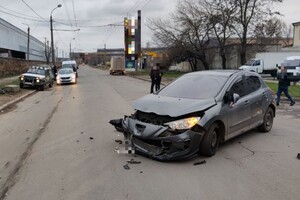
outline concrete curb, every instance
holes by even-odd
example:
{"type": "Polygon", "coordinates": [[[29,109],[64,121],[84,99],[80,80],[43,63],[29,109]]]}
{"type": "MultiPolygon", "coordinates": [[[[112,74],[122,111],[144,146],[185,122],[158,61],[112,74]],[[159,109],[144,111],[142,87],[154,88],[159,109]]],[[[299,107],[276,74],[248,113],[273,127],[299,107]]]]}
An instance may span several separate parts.
{"type": "Polygon", "coordinates": [[[22,96],[16,99],[12,100],[12,101],[5,104],[1,106],[0,107],[0,111],[1,111],[8,107],[9,106],[14,104],[17,103],[17,102],[22,100],[28,96],[36,92],[36,90],[32,90],[34,91],[31,91],[26,94],[25,94],[22,96]]]}

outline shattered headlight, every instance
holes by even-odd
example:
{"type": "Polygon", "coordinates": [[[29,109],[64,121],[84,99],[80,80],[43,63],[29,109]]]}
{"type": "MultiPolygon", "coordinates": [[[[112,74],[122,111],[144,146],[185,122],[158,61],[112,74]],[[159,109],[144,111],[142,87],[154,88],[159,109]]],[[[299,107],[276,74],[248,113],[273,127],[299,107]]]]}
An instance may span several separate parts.
{"type": "Polygon", "coordinates": [[[182,130],[189,129],[197,124],[201,118],[199,117],[189,117],[191,118],[187,118],[175,121],[170,122],[163,124],[169,126],[170,129],[175,130],[182,130]]]}

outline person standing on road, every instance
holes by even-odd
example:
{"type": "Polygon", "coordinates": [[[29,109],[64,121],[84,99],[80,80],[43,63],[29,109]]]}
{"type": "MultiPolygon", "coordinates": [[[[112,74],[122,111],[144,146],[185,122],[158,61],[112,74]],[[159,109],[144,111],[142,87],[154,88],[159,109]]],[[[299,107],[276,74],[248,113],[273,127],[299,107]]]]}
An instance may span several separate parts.
{"type": "Polygon", "coordinates": [[[154,89],[154,85],[155,86],[155,90],[158,91],[160,88],[160,82],[161,78],[160,77],[160,73],[159,64],[156,64],[156,66],[153,66],[151,70],[149,75],[150,75],[151,80],[151,84],[150,93],[153,93],[154,89]]]}
{"type": "Polygon", "coordinates": [[[56,81],[57,72],[57,68],[55,64],[52,69],[53,69],[53,74],[56,81]]]}
{"type": "Polygon", "coordinates": [[[279,106],[281,93],[284,92],[285,96],[290,100],[290,106],[292,106],[296,103],[295,102],[291,96],[290,96],[288,92],[288,87],[290,86],[290,82],[283,74],[283,77],[280,77],[278,82],[277,99],[276,105],[279,106]]]}

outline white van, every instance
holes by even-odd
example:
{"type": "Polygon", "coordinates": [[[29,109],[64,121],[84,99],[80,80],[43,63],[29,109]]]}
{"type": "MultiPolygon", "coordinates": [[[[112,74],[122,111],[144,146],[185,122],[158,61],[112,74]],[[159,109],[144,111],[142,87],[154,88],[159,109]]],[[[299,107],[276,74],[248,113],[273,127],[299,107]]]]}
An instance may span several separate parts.
{"type": "Polygon", "coordinates": [[[77,71],[78,67],[78,66],[75,60],[70,60],[66,61],[63,61],[62,64],[62,68],[72,68],[75,73],[76,73],[76,77],[78,77],[78,69],[77,71]]]}

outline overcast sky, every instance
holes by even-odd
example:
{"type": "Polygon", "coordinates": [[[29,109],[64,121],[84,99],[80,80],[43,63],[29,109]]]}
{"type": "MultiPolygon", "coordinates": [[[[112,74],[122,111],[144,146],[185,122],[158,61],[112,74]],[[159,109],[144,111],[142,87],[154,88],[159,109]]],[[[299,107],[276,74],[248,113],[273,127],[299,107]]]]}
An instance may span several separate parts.
{"type": "MultiPolygon", "coordinates": [[[[57,46],[61,55],[63,51],[66,55],[69,51],[70,42],[74,51],[89,52],[95,52],[97,48],[104,48],[105,43],[107,48],[124,48],[123,26],[110,26],[110,24],[122,25],[124,17],[129,17],[136,16],[139,9],[142,11],[142,47],[145,47],[147,42],[153,45],[151,33],[145,25],[147,18],[159,17],[163,18],[167,18],[170,13],[174,12],[178,0],[50,0],[1,0],[0,9],[0,17],[26,32],[29,25],[31,31],[31,35],[42,41],[46,38],[50,41],[50,25],[49,20],[51,11],[59,4],[63,6],[54,10],[52,14],[54,22],[54,29],[59,29],[59,31],[54,31],[54,36],[55,46],[57,46]],[[70,31],[79,29],[81,31],[70,31]]],[[[300,21],[299,0],[283,0],[285,2],[274,8],[284,14],[283,20],[289,24],[300,21]]]]}

